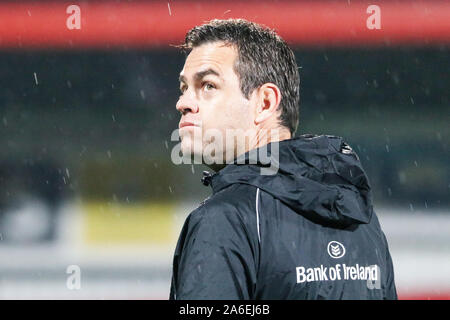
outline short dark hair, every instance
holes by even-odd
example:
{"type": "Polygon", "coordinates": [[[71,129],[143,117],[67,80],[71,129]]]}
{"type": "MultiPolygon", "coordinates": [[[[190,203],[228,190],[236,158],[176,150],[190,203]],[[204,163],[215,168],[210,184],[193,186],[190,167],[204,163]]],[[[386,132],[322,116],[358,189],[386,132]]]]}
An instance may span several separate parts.
{"type": "Polygon", "coordinates": [[[220,41],[233,45],[237,48],[238,56],[234,68],[240,82],[240,87],[244,96],[249,99],[251,93],[265,83],[271,82],[279,87],[282,97],[280,103],[281,112],[280,123],[289,129],[294,136],[299,120],[299,86],[300,82],[298,70],[294,54],[285,41],[272,30],[264,26],[242,19],[234,19],[222,20],[214,19],[205,24],[193,28],[187,32],[184,44],[179,47],[189,50],[206,43],[220,41]]]}

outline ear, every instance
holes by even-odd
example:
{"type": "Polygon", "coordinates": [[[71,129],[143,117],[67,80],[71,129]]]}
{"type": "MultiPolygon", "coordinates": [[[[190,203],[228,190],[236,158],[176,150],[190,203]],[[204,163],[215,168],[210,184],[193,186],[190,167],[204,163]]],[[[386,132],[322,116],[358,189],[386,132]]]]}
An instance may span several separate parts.
{"type": "Polygon", "coordinates": [[[257,105],[255,111],[255,125],[258,125],[270,118],[275,114],[277,114],[278,109],[281,99],[281,94],[280,90],[276,84],[270,83],[264,83],[257,91],[257,105]]]}

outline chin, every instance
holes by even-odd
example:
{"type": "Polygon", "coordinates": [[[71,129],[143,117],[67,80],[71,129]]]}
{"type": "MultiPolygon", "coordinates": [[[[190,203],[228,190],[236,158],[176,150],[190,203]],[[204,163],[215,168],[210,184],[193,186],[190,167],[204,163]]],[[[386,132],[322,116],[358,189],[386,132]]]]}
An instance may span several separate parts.
{"type": "Polygon", "coordinates": [[[182,139],[181,146],[181,152],[183,156],[183,158],[187,159],[191,159],[193,162],[193,164],[201,164],[202,162],[202,147],[201,143],[194,143],[194,141],[190,138],[192,137],[186,137],[182,139]]]}

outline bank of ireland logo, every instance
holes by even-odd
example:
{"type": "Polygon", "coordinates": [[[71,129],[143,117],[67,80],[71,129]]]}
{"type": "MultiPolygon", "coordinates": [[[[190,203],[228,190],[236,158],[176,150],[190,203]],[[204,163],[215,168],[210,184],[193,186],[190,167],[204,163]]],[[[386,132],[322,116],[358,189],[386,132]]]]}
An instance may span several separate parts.
{"type": "Polygon", "coordinates": [[[332,241],[328,243],[327,249],[328,253],[331,257],[336,259],[339,258],[343,257],[345,254],[345,248],[340,242],[334,241],[332,241]]]}

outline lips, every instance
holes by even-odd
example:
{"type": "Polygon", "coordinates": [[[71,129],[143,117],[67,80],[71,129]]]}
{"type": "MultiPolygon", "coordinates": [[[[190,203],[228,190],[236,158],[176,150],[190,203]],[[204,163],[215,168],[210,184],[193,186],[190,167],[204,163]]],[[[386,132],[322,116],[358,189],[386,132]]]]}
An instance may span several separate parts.
{"type": "Polygon", "coordinates": [[[197,126],[197,125],[191,122],[184,121],[179,124],[179,129],[183,128],[184,127],[197,126]]]}

